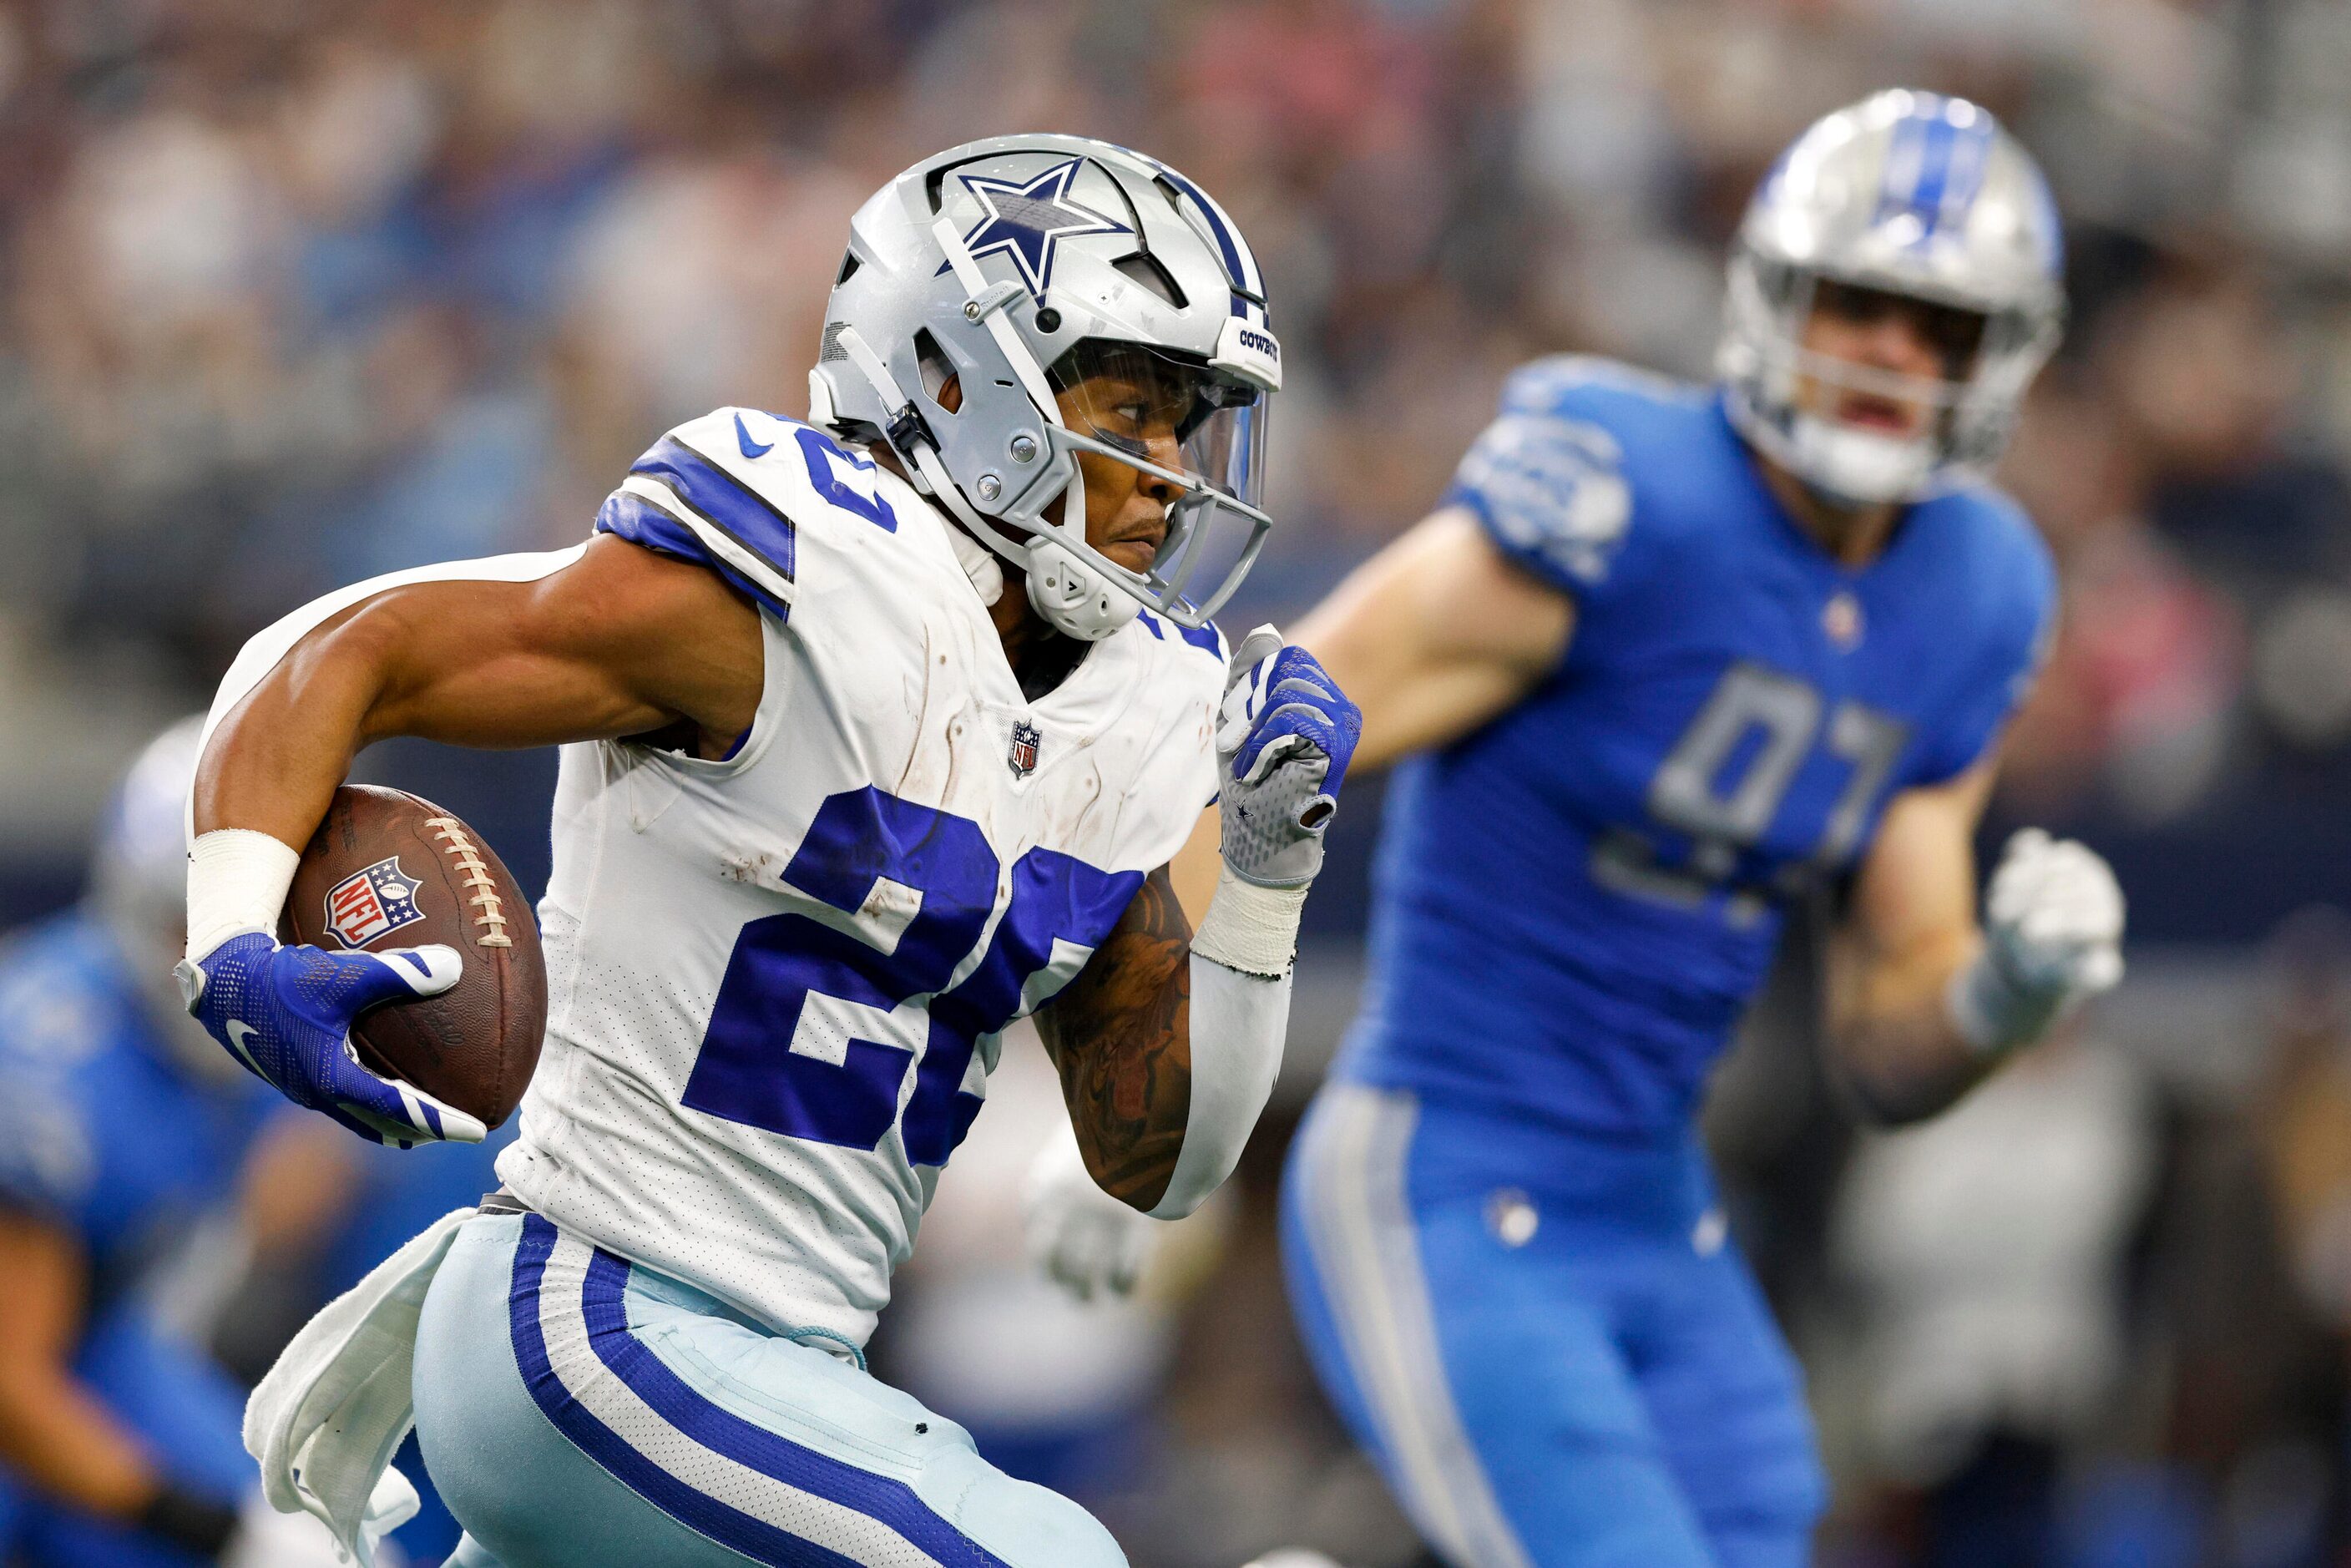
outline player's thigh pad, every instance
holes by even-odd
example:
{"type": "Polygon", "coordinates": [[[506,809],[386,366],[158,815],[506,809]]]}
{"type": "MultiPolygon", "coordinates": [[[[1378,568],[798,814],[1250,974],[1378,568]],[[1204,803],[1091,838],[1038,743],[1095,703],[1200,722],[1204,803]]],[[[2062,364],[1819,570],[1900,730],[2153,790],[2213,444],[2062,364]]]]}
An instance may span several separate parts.
{"type": "Polygon", "coordinates": [[[1123,1568],[1125,1560],[1110,1535],[1077,1504],[987,1466],[963,1430],[830,1354],[753,1329],[689,1287],[631,1266],[534,1216],[479,1218],[461,1230],[427,1298],[420,1324],[414,1385],[419,1434],[428,1466],[478,1553],[508,1568],[617,1563],[659,1567],[752,1563],[896,1568],[1123,1568]]]}
{"type": "Polygon", "coordinates": [[[1476,1198],[1428,1204],[1410,1187],[1418,1105],[1410,1094],[1334,1082],[1322,1091],[1294,1147],[1284,1193],[1283,1248],[1292,1301],[1311,1361],[1344,1417],[1378,1460],[1406,1511],[1435,1548],[1458,1568],[1720,1568],[1628,1371],[1595,1305],[1563,1294],[1489,1232],[1476,1198]]]}

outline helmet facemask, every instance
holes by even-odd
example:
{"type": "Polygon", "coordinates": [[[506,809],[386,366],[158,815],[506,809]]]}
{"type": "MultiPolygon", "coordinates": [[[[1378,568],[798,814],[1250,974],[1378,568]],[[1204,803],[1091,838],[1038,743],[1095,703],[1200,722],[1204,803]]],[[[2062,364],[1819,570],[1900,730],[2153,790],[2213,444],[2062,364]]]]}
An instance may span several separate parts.
{"type": "Polygon", "coordinates": [[[1032,528],[1089,567],[1131,584],[1131,596],[1186,626],[1199,626],[1217,612],[1254,561],[1271,521],[1259,507],[1266,436],[1266,398],[1259,390],[1186,356],[1148,346],[1110,340],[1079,343],[1047,372],[1061,422],[1048,428],[1048,442],[1071,461],[1071,477],[1057,499],[1040,509],[1032,528]],[[1102,548],[1088,542],[1089,469],[1100,476],[1092,488],[1116,496],[1128,489],[1115,469],[1132,470],[1134,486],[1164,501],[1162,528],[1148,561],[1139,571],[1105,553],[1125,542],[1107,538],[1102,548]],[[1190,591],[1196,581],[1214,585],[1196,600],[1190,591]]]}
{"type": "Polygon", "coordinates": [[[2019,309],[1987,312],[1872,280],[1845,280],[1818,270],[1770,262],[1743,252],[1733,259],[1730,279],[1731,331],[1726,341],[1722,367],[1751,440],[1815,489],[1839,502],[1865,505],[1921,498],[1986,474],[2004,447],[2022,393],[2055,344],[2055,322],[2019,309]],[[1921,377],[1862,364],[1806,347],[1805,339],[1814,311],[1840,291],[1865,292],[1917,303],[1951,327],[1951,339],[1936,338],[1947,360],[1944,375],[1921,377]],[[1833,409],[1844,394],[1860,394],[1924,410],[1926,418],[1916,434],[1902,435],[1846,423],[1833,409]]]}

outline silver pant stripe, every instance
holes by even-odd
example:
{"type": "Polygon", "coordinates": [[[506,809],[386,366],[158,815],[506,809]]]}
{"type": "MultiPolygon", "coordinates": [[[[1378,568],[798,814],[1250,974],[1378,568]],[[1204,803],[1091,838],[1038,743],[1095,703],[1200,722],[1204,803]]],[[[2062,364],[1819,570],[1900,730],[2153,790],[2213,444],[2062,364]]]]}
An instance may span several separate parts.
{"type": "Polygon", "coordinates": [[[1418,1112],[1411,1095],[1334,1083],[1324,1090],[1301,1159],[1302,1209],[1312,1258],[1346,1357],[1389,1454],[1405,1509],[1438,1551],[1461,1568],[1531,1568],[1531,1560],[1499,1508],[1488,1479],[1461,1426],[1447,1383],[1405,1191],[1405,1163],[1418,1112]]]}

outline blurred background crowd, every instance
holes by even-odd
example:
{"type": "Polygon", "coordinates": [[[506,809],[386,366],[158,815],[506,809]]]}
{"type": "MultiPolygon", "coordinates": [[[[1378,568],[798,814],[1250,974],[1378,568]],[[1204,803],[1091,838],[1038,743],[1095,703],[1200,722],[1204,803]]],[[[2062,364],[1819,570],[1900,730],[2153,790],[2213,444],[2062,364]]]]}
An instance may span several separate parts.
{"type": "MultiPolygon", "coordinates": [[[[1149,149],[1217,194],[1263,260],[1292,378],[1275,408],[1271,507],[1283,526],[1228,624],[1293,613],[1432,503],[1514,361],[1569,349],[1703,376],[1717,326],[1722,246],[1770,158],[1816,114],[1891,83],[1970,95],[2001,114],[2046,164],[2068,223],[2071,325],[2007,465],[2064,570],[2066,622],[2044,682],[2012,737],[1991,836],[2025,819],[2082,835],[2112,858],[2133,900],[2132,978],[2112,1001],[1937,1124],[1896,1137],[1860,1134],[1813,1061],[1805,941],[1718,1082],[1711,1123],[1747,1243],[1805,1358],[1838,1486],[1823,1563],[2285,1567],[2351,1562],[2351,16],[2335,0],[0,0],[0,924],[68,904],[110,783],[149,734],[202,701],[245,636],[320,591],[404,565],[572,542],[632,457],[670,423],[728,402],[798,413],[849,214],[916,156],[996,131],[1067,129],[1149,149]]],[[[1018,1252],[1017,1179],[1053,1090],[1018,1051],[956,1166],[876,1350],[885,1371],[970,1426],[998,1460],[1074,1490],[1103,1512],[1141,1568],[1212,1568],[1294,1541],[1365,1568],[1410,1563],[1418,1549],[1314,1396],[1290,1338],[1270,1232],[1282,1137],[1352,1007],[1377,785],[1351,789],[1339,872],[1314,898],[1290,1072],[1232,1200],[1187,1229],[1134,1304],[1078,1309],[1027,1279],[1018,1252]]],[[[549,757],[473,758],[412,746],[367,763],[481,826],[528,883],[544,877],[549,757]]],[[[232,1364],[266,1365],[268,1312],[246,1306],[215,1325],[232,1364]]],[[[298,1304],[332,1269],[280,1265],[245,1291],[298,1304]]]]}

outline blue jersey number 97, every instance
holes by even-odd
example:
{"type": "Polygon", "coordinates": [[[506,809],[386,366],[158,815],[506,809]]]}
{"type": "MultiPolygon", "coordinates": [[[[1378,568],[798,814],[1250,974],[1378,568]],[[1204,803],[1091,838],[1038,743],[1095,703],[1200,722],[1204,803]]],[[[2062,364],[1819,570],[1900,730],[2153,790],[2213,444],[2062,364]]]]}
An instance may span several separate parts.
{"type": "Polygon", "coordinates": [[[1108,873],[1044,847],[1031,849],[1011,868],[1011,896],[978,964],[946,991],[979,940],[997,897],[1000,862],[976,822],[867,787],[828,798],[782,876],[786,883],[845,917],[834,923],[795,912],[751,921],[740,932],[682,1101],[686,1107],[792,1137],[872,1151],[899,1125],[910,1164],[942,1165],[967,1130],[980,1101],[961,1087],[977,1040],[1019,1016],[1029,982],[1052,962],[1056,946],[1090,950],[1109,933],[1142,883],[1140,872],[1108,873]],[[910,1061],[916,1077],[901,1119],[900,1102],[910,1061]]]}
{"type": "Polygon", "coordinates": [[[1687,861],[1677,866],[1664,864],[1647,835],[1621,827],[1594,843],[1591,870],[1596,881],[1623,892],[1690,908],[1724,894],[1724,913],[1734,925],[1750,925],[1761,916],[1773,890],[1740,882],[1740,861],[1764,840],[1818,743],[1848,770],[1809,857],[1778,867],[1777,890],[1794,893],[1811,879],[1842,867],[1857,847],[1870,813],[1908,740],[1909,727],[1898,718],[1849,700],[1826,712],[1820,692],[1800,679],[1744,661],[1730,666],[1654,776],[1646,803],[1653,821],[1688,839],[1687,861]]]}

